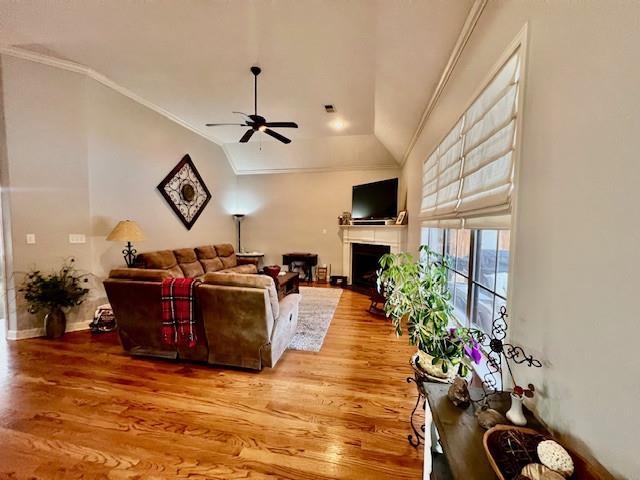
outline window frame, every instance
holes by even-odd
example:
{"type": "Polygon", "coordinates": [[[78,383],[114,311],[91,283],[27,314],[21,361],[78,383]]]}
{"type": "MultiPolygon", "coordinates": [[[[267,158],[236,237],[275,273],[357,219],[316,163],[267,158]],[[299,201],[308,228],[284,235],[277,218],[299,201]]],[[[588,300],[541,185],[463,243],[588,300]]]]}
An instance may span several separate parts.
{"type": "MultiPolygon", "coordinates": [[[[457,323],[464,327],[474,327],[473,320],[474,307],[477,300],[476,295],[476,287],[485,291],[492,295],[493,300],[492,305],[492,316],[494,316],[496,302],[497,298],[501,299],[506,306],[508,304],[509,284],[511,276],[509,275],[506,295],[497,292],[497,269],[499,262],[500,230],[490,229],[455,229],[435,227],[422,227],[429,230],[426,240],[426,242],[433,254],[438,255],[433,261],[440,263],[442,258],[446,259],[453,258],[453,262],[447,260],[452,266],[446,266],[447,271],[453,272],[454,278],[454,290],[455,288],[455,276],[459,275],[467,280],[467,290],[466,307],[463,319],[457,314],[460,310],[455,307],[455,292],[452,292],[452,302],[454,309],[454,317],[457,323]],[[495,250],[496,256],[494,266],[494,271],[496,275],[496,279],[492,290],[475,279],[475,275],[477,267],[476,262],[478,253],[476,247],[479,244],[478,239],[481,231],[491,231],[498,231],[495,250]],[[468,274],[463,273],[456,268],[455,257],[447,255],[447,244],[449,235],[454,232],[457,237],[459,231],[466,230],[470,232],[468,268],[468,274]],[[442,231],[442,236],[441,251],[436,251],[432,249],[430,244],[431,234],[435,231],[442,231]]],[[[458,254],[458,238],[456,238],[456,251],[454,255],[458,254]]],[[[511,262],[511,248],[509,248],[509,265],[511,262]]],[[[430,257],[425,260],[431,262],[430,257]]],[[[475,325],[476,328],[481,325],[475,325]]],[[[484,332],[488,334],[491,332],[484,332]]]]}

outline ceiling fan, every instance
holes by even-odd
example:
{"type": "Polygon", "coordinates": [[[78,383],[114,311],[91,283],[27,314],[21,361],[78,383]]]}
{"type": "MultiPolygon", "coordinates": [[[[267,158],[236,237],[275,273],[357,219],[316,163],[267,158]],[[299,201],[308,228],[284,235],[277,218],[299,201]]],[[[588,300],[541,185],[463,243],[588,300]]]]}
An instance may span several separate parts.
{"type": "Polygon", "coordinates": [[[249,115],[242,112],[231,112],[233,113],[240,114],[246,117],[245,123],[210,123],[206,124],[207,127],[226,126],[245,126],[250,127],[240,139],[240,143],[247,143],[255,132],[260,131],[286,144],[291,143],[290,139],[270,129],[273,128],[299,128],[295,122],[267,122],[265,118],[257,114],[257,76],[261,73],[261,69],[256,66],[252,66],[250,70],[254,77],[254,115],[249,115]]]}

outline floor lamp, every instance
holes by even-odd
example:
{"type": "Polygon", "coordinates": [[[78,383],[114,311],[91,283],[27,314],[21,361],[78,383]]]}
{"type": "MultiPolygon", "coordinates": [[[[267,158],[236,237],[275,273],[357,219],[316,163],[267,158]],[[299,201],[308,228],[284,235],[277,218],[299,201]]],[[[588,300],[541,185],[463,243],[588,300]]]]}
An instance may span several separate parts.
{"type": "Polygon", "coordinates": [[[241,246],[241,223],[243,219],[246,216],[243,214],[233,214],[233,217],[237,223],[237,229],[238,247],[237,249],[238,253],[242,253],[241,246]]]}

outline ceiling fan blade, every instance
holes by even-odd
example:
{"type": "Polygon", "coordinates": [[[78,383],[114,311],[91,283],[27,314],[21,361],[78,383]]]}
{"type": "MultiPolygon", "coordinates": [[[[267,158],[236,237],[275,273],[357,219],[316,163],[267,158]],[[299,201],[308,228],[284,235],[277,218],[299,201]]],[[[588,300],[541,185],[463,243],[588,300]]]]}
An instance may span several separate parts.
{"type": "Polygon", "coordinates": [[[209,123],[207,124],[204,125],[208,127],[223,126],[245,126],[245,124],[237,123],[209,123]]]}
{"type": "Polygon", "coordinates": [[[245,143],[249,141],[249,140],[252,136],[254,134],[255,130],[251,129],[249,129],[242,137],[239,142],[241,143],[245,143]]]}
{"type": "Polygon", "coordinates": [[[232,113],[237,114],[239,114],[245,116],[246,118],[250,118],[250,115],[247,114],[243,112],[236,111],[232,111],[232,113]]]}
{"type": "Polygon", "coordinates": [[[294,122],[269,122],[265,123],[266,128],[267,127],[282,128],[298,128],[298,125],[294,122]]]}
{"type": "Polygon", "coordinates": [[[268,128],[267,128],[262,131],[266,134],[269,135],[283,143],[287,144],[291,143],[291,140],[286,137],[268,128]]]}

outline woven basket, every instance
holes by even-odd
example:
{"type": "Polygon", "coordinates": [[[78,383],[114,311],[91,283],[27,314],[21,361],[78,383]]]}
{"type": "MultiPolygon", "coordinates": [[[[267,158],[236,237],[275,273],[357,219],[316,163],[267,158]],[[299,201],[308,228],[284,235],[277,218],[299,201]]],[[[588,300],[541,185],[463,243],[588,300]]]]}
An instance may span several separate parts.
{"type": "MultiPolygon", "coordinates": [[[[540,432],[528,428],[505,425],[498,425],[485,432],[483,442],[486,454],[493,469],[500,480],[510,480],[517,478],[523,467],[529,462],[529,456],[534,463],[538,463],[537,448],[539,441],[553,438],[540,432]],[[529,439],[532,446],[526,449],[531,451],[527,453],[521,452],[513,454],[504,450],[504,436],[508,433],[518,435],[529,439]]],[[[583,480],[616,480],[613,476],[593,458],[587,457],[563,444],[564,447],[572,457],[575,469],[570,479],[583,480]]]]}
{"type": "Polygon", "coordinates": [[[537,445],[542,441],[551,438],[535,430],[527,428],[505,425],[497,425],[484,433],[483,442],[486,454],[493,469],[500,480],[512,480],[518,477],[523,467],[530,463],[540,463],[537,453],[537,445]]]}

